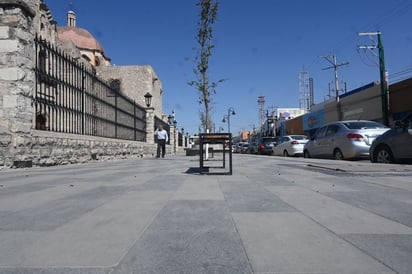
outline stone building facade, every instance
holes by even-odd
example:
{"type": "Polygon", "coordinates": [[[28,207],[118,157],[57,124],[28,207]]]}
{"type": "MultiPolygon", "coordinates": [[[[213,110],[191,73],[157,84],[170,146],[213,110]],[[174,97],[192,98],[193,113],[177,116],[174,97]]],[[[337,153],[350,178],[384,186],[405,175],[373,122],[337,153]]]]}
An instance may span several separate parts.
{"type": "Polygon", "coordinates": [[[153,96],[151,105],[154,109],[154,113],[158,118],[164,119],[165,115],[162,110],[162,84],[159,78],[151,66],[147,65],[145,66],[104,66],[96,67],[96,71],[98,75],[109,82],[118,81],[119,85],[119,89],[122,94],[130,98],[140,105],[145,106],[144,94],[148,92],[153,96]]]}
{"type": "MultiPolygon", "coordinates": [[[[58,38],[57,28],[50,11],[45,3],[41,0],[0,0],[0,167],[28,167],[34,165],[51,165],[75,163],[101,159],[115,159],[129,157],[143,157],[155,154],[156,146],[153,139],[154,123],[154,114],[162,116],[161,105],[161,84],[153,70],[148,65],[141,68],[131,67],[132,71],[141,71],[141,76],[135,78],[133,83],[131,78],[125,77],[120,79],[119,74],[124,74],[121,68],[116,68],[99,71],[111,79],[119,79],[122,84],[123,93],[142,104],[143,96],[147,91],[153,92],[155,108],[150,108],[146,113],[146,125],[147,142],[141,142],[54,132],[42,130],[36,130],[35,115],[33,105],[33,95],[36,83],[35,70],[34,72],[36,55],[34,41],[37,34],[51,43],[61,46],[74,59],[91,66],[96,65],[83,58],[84,53],[71,42],[61,42],[58,38]],[[133,93],[132,88],[138,88],[139,92],[133,93]],[[136,84],[147,76],[145,80],[138,84],[136,84]]],[[[176,147],[167,149],[170,154],[176,152],[176,147]]],[[[170,130],[174,132],[173,125],[170,130]]],[[[172,138],[174,134],[170,134],[172,138]]]]}

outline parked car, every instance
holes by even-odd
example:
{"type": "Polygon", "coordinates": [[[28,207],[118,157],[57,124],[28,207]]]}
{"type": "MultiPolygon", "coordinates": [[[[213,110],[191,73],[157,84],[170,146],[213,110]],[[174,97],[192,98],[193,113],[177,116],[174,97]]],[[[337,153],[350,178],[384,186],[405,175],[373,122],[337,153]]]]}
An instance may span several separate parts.
{"type": "Polygon", "coordinates": [[[273,154],[279,156],[286,156],[284,157],[293,156],[298,156],[302,155],[303,157],[303,149],[305,144],[309,141],[307,136],[305,135],[287,135],[282,137],[281,136],[279,143],[273,149],[273,154]]]}
{"type": "Polygon", "coordinates": [[[279,140],[279,137],[260,137],[257,143],[258,144],[257,151],[258,154],[263,155],[263,154],[270,155],[273,153],[273,146],[274,148],[277,144],[279,140]]]}
{"type": "Polygon", "coordinates": [[[249,152],[251,154],[257,154],[258,152],[258,146],[257,142],[251,142],[249,145],[248,153],[249,152]]]}
{"type": "Polygon", "coordinates": [[[373,141],[380,135],[386,132],[389,128],[380,123],[364,120],[349,120],[345,121],[340,121],[327,124],[321,127],[317,130],[312,138],[304,145],[304,158],[331,158],[337,160],[339,160],[369,157],[369,149],[373,141]]]}
{"type": "Polygon", "coordinates": [[[370,148],[370,158],[371,162],[384,163],[393,163],[408,159],[408,160],[412,160],[412,113],[409,113],[403,120],[399,121],[395,121],[394,127],[375,139],[370,148]]]}
{"type": "Polygon", "coordinates": [[[242,143],[242,146],[240,148],[240,153],[244,154],[249,153],[249,143],[242,143]]]}
{"type": "Polygon", "coordinates": [[[240,153],[241,151],[242,145],[243,147],[244,142],[239,142],[235,144],[235,148],[234,152],[236,153],[240,153]]]}

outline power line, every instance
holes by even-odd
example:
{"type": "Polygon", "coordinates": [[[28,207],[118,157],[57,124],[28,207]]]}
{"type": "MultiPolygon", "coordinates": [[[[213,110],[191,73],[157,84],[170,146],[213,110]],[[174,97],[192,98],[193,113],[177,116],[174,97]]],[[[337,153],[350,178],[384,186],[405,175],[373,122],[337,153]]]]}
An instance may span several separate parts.
{"type": "Polygon", "coordinates": [[[401,81],[411,77],[412,75],[412,67],[410,67],[403,70],[393,73],[389,74],[388,78],[391,80],[388,82],[393,83],[399,81],[401,81]]]}

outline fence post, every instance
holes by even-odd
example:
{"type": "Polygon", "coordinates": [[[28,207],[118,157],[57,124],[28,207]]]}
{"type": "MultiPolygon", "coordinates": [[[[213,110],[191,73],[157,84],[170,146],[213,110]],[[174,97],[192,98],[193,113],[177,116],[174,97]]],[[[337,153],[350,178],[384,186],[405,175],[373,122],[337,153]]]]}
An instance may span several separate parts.
{"type": "Polygon", "coordinates": [[[81,124],[82,122],[81,130],[81,134],[84,135],[85,133],[85,99],[84,101],[85,95],[85,77],[86,79],[85,72],[85,67],[83,63],[81,66],[81,91],[82,89],[81,96],[81,109],[82,115],[81,124]]]}
{"type": "Polygon", "coordinates": [[[147,143],[154,144],[154,132],[155,120],[154,109],[153,107],[149,107],[147,108],[146,109],[146,141],[147,143]]]}
{"type": "Polygon", "coordinates": [[[136,141],[136,136],[137,138],[136,131],[136,119],[137,121],[136,116],[136,103],[134,99],[133,102],[133,129],[134,135],[133,140],[136,141]]]}
{"type": "Polygon", "coordinates": [[[118,134],[117,130],[118,126],[118,109],[117,90],[115,93],[115,137],[117,140],[118,134]]]}
{"type": "Polygon", "coordinates": [[[35,59],[34,48],[34,36],[33,21],[35,16],[35,12],[30,5],[30,1],[13,1],[2,0],[0,4],[1,15],[0,16],[1,41],[0,50],[0,59],[2,60],[0,64],[0,101],[2,105],[0,119],[0,166],[31,166],[32,160],[32,156],[28,153],[27,149],[31,144],[33,121],[34,116],[33,111],[32,100],[35,80],[33,71],[35,59]]]}
{"type": "Polygon", "coordinates": [[[170,126],[170,144],[172,148],[173,153],[176,154],[178,145],[178,136],[177,129],[173,124],[171,125],[170,126]]]}

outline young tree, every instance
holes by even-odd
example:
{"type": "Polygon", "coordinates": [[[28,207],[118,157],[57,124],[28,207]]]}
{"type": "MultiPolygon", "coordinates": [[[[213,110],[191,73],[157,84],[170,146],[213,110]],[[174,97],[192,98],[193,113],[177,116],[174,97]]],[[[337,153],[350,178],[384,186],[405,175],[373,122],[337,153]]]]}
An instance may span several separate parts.
{"type": "Polygon", "coordinates": [[[200,7],[200,17],[198,23],[198,30],[196,38],[196,42],[200,45],[196,50],[195,63],[196,65],[193,71],[197,79],[188,83],[188,84],[196,88],[199,93],[200,115],[201,123],[204,131],[206,132],[206,129],[211,129],[212,122],[210,113],[212,109],[212,101],[211,94],[215,94],[218,83],[223,82],[224,78],[215,82],[211,81],[209,77],[209,60],[212,54],[212,50],[214,46],[212,42],[213,36],[213,25],[216,21],[219,4],[218,0],[201,0],[196,5],[200,7]]]}

